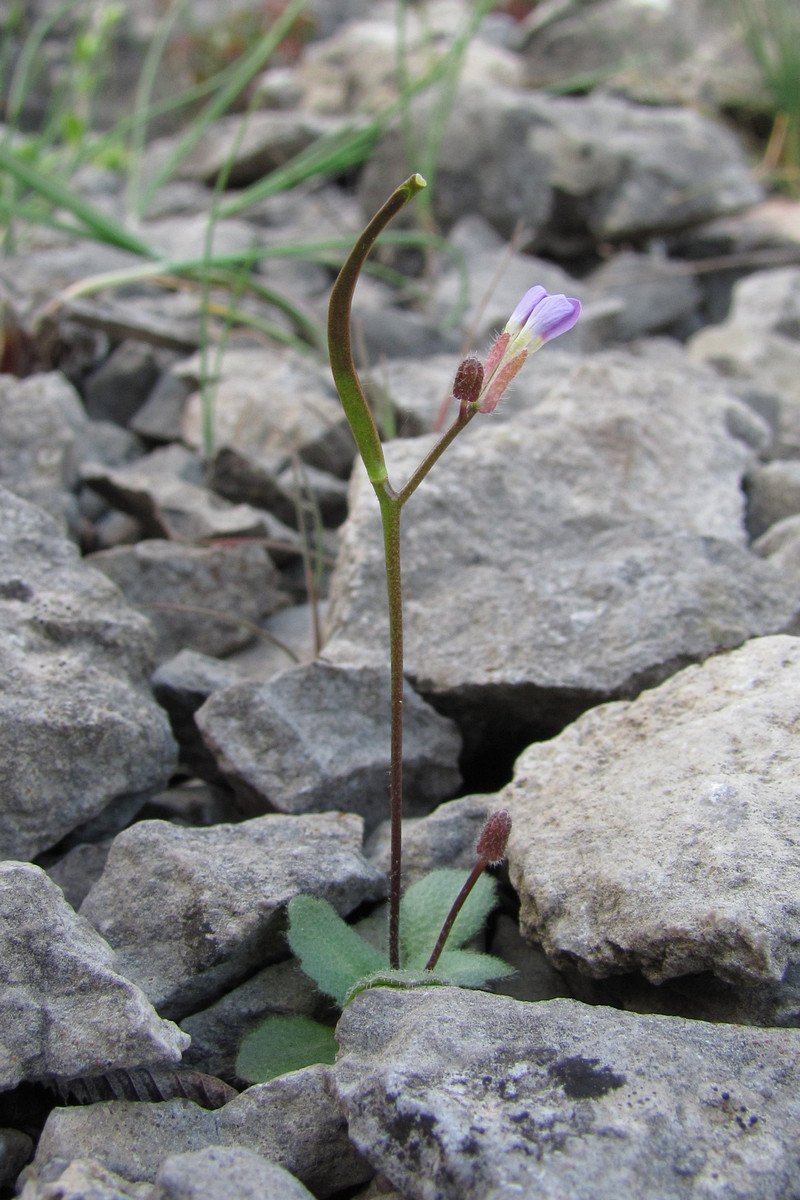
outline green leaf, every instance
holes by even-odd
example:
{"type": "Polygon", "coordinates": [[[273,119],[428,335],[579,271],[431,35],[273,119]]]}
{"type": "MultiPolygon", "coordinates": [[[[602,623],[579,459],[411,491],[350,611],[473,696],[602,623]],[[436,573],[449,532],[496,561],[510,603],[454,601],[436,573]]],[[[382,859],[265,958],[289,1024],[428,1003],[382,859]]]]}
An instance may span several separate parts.
{"type": "Polygon", "coordinates": [[[333,1029],[304,1016],[288,1015],[269,1017],[243,1039],[236,1061],[236,1072],[240,1078],[251,1083],[262,1083],[285,1073],[318,1063],[333,1064],[338,1047],[333,1029]]]}
{"type": "Polygon", "coordinates": [[[443,951],[436,966],[436,973],[456,986],[471,988],[482,988],[489,980],[506,977],[515,973],[515,967],[494,956],[470,951],[457,949],[443,951]]]}
{"type": "MultiPolygon", "coordinates": [[[[410,887],[401,900],[400,919],[401,962],[405,966],[418,965],[424,967],[434,947],[440,931],[449,912],[465,881],[465,872],[448,868],[434,871],[425,876],[410,887]]],[[[447,942],[448,948],[457,948],[480,931],[496,900],[494,879],[484,874],[479,878],[456,919],[447,942]]]]}
{"type": "Polygon", "coordinates": [[[422,969],[402,969],[394,970],[387,968],[373,972],[358,981],[350,990],[347,997],[347,1003],[363,991],[379,987],[387,987],[402,990],[424,987],[437,986],[451,986],[451,981],[439,972],[438,968],[433,971],[426,971],[422,969]]]}
{"type": "Polygon", "coordinates": [[[344,1006],[350,989],[363,977],[387,967],[387,958],[361,938],[356,931],[341,918],[327,901],[310,896],[297,896],[289,904],[289,923],[288,941],[293,953],[300,959],[304,972],[317,983],[321,991],[333,998],[340,1007],[344,1006]]]}

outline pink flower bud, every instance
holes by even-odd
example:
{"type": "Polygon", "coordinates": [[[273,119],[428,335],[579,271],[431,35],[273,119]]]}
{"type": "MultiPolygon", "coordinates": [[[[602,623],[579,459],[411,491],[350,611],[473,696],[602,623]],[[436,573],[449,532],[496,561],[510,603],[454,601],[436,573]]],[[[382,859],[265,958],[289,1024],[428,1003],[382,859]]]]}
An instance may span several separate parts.
{"type": "Polygon", "coordinates": [[[479,858],[491,865],[499,865],[505,857],[507,844],[510,834],[512,825],[511,816],[507,810],[501,810],[493,813],[489,816],[478,840],[476,849],[479,858]]]}

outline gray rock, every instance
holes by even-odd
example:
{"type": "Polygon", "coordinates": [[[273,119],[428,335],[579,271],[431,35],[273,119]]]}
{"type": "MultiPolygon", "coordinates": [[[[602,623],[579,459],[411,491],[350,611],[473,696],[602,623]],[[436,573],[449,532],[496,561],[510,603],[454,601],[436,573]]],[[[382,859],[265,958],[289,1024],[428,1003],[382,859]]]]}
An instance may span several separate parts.
{"type": "Polygon", "coordinates": [[[800,460],[777,460],[754,468],[748,473],[745,483],[748,503],[747,512],[747,524],[752,537],[757,538],[777,522],[800,514],[800,460]]]}
{"type": "MultiPolygon", "coordinates": [[[[387,786],[390,738],[389,674],[385,669],[368,667],[340,668],[320,660],[288,669],[265,684],[244,683],[213,693],[194,717],[221,770],[249,812],[263,812],[268,806],[295,813],[337,809],[360,813],[369,829],[385,816],[388,806],[387,786]]],[[[424,811],[456,792],[461,779],[457,765],[461,744],[456,728],[417,696],[407,684],[404,695],[404,795],[408,812],[424,811]]]]}
{"type": "Polygon", "coordinates": [[[166,372],[158,381],[150,393],[131,419],[129,426],[134,433],[158,443],[180,440],[184,409],[192,388],[189,382],[181,379],[171,372],[166,372]]]}
{"type": "Polygon", "coordinates": [[[674,262],[655,254],[644,255],[622,250],[592,273],[585,288],[590,300],[619,299],[623,308],[609,323],[608,337],[615,341],[628,341],[650,334],[675,332],[680,333],[696,326],[697,313],[701,298],[701,292],[693,276],[686,268],[687,264],[674,262]]]}
{"type": "Polygon", "coordinates": [[[187,1100],[173,1100],[162,1103],[103,1102],[80,1108],[55,1109],[48,1118],[37,1149],[34,1168],[42,1172],[49,1161],[92,1155],[105,1166],[131,1180],[154,1182],[163,1161],[172,1155],[200,1151],[212,1144],[246,1148],[283,1167],[321,1198],[366,1180],[372,1173],[367,1163],[349,1143],[346,1122],[332,1094],[330,1067],[316,1066],[291,1073],[247,1090],[219,1110],[208,1111],[187,1100]]]}
{"type": "Polygon", "coordinates": [[[100,877],[104,869],[110,845],[109,840],[96,843],[82,843],[74,846],[58,860],[46,868],[47,873],[62,891],[67,902],[77,911],[91,888],[100,877]]]}
{"type": "Polygon", "coordinates": [[[51,1167],[79,1158],[97,1160],[104,1169],[131,1181],[153,1184],[161,1164],[169,1155],[201,1150],[216,1142],[216,1112],[207,1110],[187,1099],[174,1099],[161,1103],[122,1101],[105,1101],[85,1106],[53,1109],[46,1122],[38,1144],[33,1166],[38,1175],[48,1177],[51,1167]]]}
{"type": "MultiPolygon", "coordinates": [[[[441,138],[433,206],[437,219],[446,229],[467,212],[483,215],[505,238],[511,238],[518,221],[530,233],[532,246],[552,252],[576,251],[598,241],[636,237],[681,228],[754,203],[760,197],[735,138],[723,128],[689,110],[634,105],[618,97],[596,93],[586,97],[554,97],[463,80],[441,138]]],[[[385,198],[387,179],[401,179],[406,174],[404,134],[399,127],[388,133],[365,169],[362,196],[365,212],[373,213],[385,198]]],[[[431,117],[431,98],[423,95],[411,107],[414,129],[421,132],[431,117]]]]}
{"type": "Polygon", "coordinates": [[[337,132],[341,127],[341,122],[306,112],[251,111],[244,115],[231,115],[217,120],[208,128],[201,144],[180,166],[181,176],[212,184],[223,169],[226,173],[226,185],[232,187],[244,187],[284,164],[319,138],[337,132]]]}
{"type": "Polygon", "coordinates": [[[555,968],[541,947],[526,943],[520,935],[518,922],[502,912],[494,917],[492,934],[489,949],[490,953],[517,968],[514,975],[493,981],[491,991],[527,1002],[535,1002],[561,997],[570,997],[573,993],[565,976],[555,968]]]}
{"type": "Polygon", "coordinates": [[[76,444],[81,428],[87,424],[87,418],[77,394],[71,384],[58,372],[33,375],[21,380],[9,375],[0,376],[0,484],[24,499],[38,505],[59,521],[75,520],[75,499],[69,494],[77,482],[78,458],[76,444]]]}
{"type": "Polygon", "coordinates": [[[561,999],[532,1004],[460,989],[427,988],[408,993],[385,988],[363,993],[348,1005],[336,1030],[343,1051],[332,1073],[336,1090],[347,1114],[350,1136],[376,1170],[382,1172],[407,1200],[502,1200],[512,1195],[581,1200],[644,1200],[727,1194],[740,1200],[777,1200],[799,1189],[798,1120],[800,1109],[792,1064],[800,1051],[800,1030],[753,1030],[621,1013],[561,999]]]}
{"type": "Polygon", "coordinates": [[[609,704],[586,713],[554,740],[529,747],[516,763],[515,776],[500,798],[514,822],[507,854],[511,879],[522,900],[520,922],[525,936],[540,941],[556,963],[574,964],[593,977],[640,970],[651,983],[705,971],[737,986],[743,999],[740,1020],[748,1019],[748,989],[763,984],[775,991],[773,1020],[800,1021],[800,929],[796,902],[800,876],[794,848],[796,735],[793,731],[800,670],[800,638],[756,638],[737,650],[688,668],[631,702],[609,704]]]}
{"type": "Polygon", "coordinates": [[[60,890],[41,869],[29,864],[7,862],[0,864],[0,927],[3,944],[0,959],[0,1016],[4,1032],[0,1057],[0,1089],[15,1087],[20,1081],[97,1074],[115,1068],[135,1067],[146,1064],[176,1064],[190,1039],[175,1026],[159,1018],[140,989],[116,972],[110,947],[66,902],[60,890]]]}
{"type": "MultiPolygon", "coordinates": [[[[489,418],[449,448],[404,510],[405,668],[417,691],[459,722],[469,754],[482,742],[496,759],[517,753],[536,736],[550,736],[580,711],[601,699],[634,694],[688,661],[740,643],[750,636],[781,631],[794,615],[797,602],[779,571],[745,551],[740,480],[752,452],[729,433],[728,415],[740,402],[709,385],[709,374],[694,375],[681,352],[659,344],[637,355],[609,352],[582,361],[536,406],[495,427],[489,418]]],[[[378,506],[364,472],[355,472],[351,492],[351,515],[342,530],[340,557],[331,587],[325,657],[336,663],[374,662],[386,657],[387,627],[384,568],[378,506]]],[[[399,486],[432,443],[427,440],[394,442],[386,448],[391,477],[399,486]]]]}
{"type": "Polygon", "coordinates": [[[115,798],[143,793],[164,786],[175,764],[175,747],[166,718],[148,688],[152,636],[147,622],[124,603],[118,591],[105,577],[85,566],[51,519],[36,508],[0,489],[0,640],[1,674],[11,685],[0,696],[0,790],[4,796],[0,820],[0,856],[24,859],[34,856],[101,811],[115,798]]]}
{"type": "Polygon", "coordinates": [[[269,1082],[249,1088],[217,1113],[218,1140],[228,1145],[244,1145],[283,1167],[301,1180],[316,1196],[323,1197],[365,1181],[372,1173],[371,1168],[349,1139],[346,1121],[332,1084],[332,1070],[329,1066],[316,1065],[281,1076],[269,1082]]]}
{"type": "Polygon", "coordinates": [[[252,1151],[240,1146],[234,1147],[210,1146],[204,1149],[168,1157],[160,1167],[152,1194],[152,1200],[228,1200],[233,1195],[239,1200],[313,1200],[312,1193],[284,1169],[252,1151]]]}
{"type": "MultiPolygon", "coordinates": [[[[245,505],[232,505],[203,486],[199,459],[184,447],[172,445],[154,451],[134,464],[113,470],[97,464],[86,464],[81,471],[81,479],[117,508],[134,516],[139,520],[149,537],[185,540],[237,537],[259,537],[276,541],[284,547],[298,544],[297,535],[269,514],[245,505]]],[[[285,562],[286,549],[276,557],[285,562]]]]}
{"type": "Polygon", "coordinates": [[[511,44],[524,54],[528,87],[564,86],[565,81],[596,80],[618,95],[653,105],[685,104],[703,111],[730,108],[761,111],[765,101],[763,81],[736,22],[719,22],[719,9],[710,0],[666,0],[657,4],[628,0],[600,0],[589,5],[571,2],[529,14],[522,22],[511,44]]]}
{"type": "Polygon", "coordinates": [[[94,1158],[75,1158],[71,1163],[60,1159],[52,1160],[41,1172],[29,1167],[20,1179],[20,1200],[150,1200],[153,1186],[148,1183],[134,1183],[109,1170],[94,1158]]]}
{"type": "MultiPolygon", "coordinates": [[[[340,476],[348,475],[354,456],[354,447],[347,423],[328,371],[297,351],[259,348],[228,349],[220,360],[218,377],[213,382],[214,443],[216,448],[227,447],[244,450],[250,454],[265,451],[296,452],[304,462],[340,476]]],[[[202,444],[202,406],[199,392],[188,400],[183,423],[183,438],[188,445],[198,447],[202,444]]],[[[200,381],[201,361],[196,357],[183,364],[180,375],[200,381]]]]}
{"type": "Polygon", "coordinates": [[[187,1065],[242,1088],[246,1087],[253,1081],[241,1079],[236,1070],[236,1060],[241,1043],[248,1032],[269,1016],[295,1014],[320,1019],[331,1012],[331,1002],[321,994],[311,979],[303,973],[296,959],[290,959],[265,968],[225,995],[213,1005],[182,1020],[181,1027],[193,1040],[182,1061],[187,1065]]]}
{"type": "Polygon", "coordinates": [[[207,656],[192,650],[182,650],[172,658],[160,664],[151,679],[154,695],[169,715],[172,728],[179,745],[182,763],[203,779],[218,780],[220,773],[214,757],[207,748],[194,720],[194,714],[213,692],[242,681],[243,673],[234,663],[207,656]]]}
{"type": "Polygon", "coordinates": [[[106,361],[93,372],[85,382],[83,392],[86,411],[92,419],[113,421],[124,426],[141,406],[156,383],[159,375],[159,365],[152,349],[145,344],[129,339],[119,344],[106,361]]]}
{"type": "Polygon", "coordinates": [[[382,896],[383,879],[360,854],[362,824],[358,817],[327,814],[301,817],[270,816],[203,829],[189,829],[158,821],[141,821],[114,839],[104,872],[83,903],[81,912],[115,948],[117,968],[139,984],[160,1011],[180,1017],[205,1006],[261,967],[285,955],[285,907],[295,894],[313,894],[327,899],[344,914],[365,900],[382,896]]]}
{"type": "Polygon", "coordinates": [[[257,544],[194,546],[154,539],[93,554],[87,560],[115,583],[132,606],[142,608],[156,632],[156,656],[161,661],[185,648],[209,655],[224,655],[253,641],[252,627],[288,603],[288,596],[280,588],[280,577],[264,547],[257,544]],[[220,619],[208,614],[220,612],[220,619]]]}
{"type": "MultiPolygon", "coordinates": [[[[432,870],[444,867],[458,867],[470,872],[476,862],[476,843],[488,816],[498,806],[494,796],[474,795],[459,798],[440,805],[426,817],[404,819],[402,831],[404,886],[408,886],[432,870]]],[[[388,875],[390,864],[390,822],[386,820],[381,823],[371,836],[365,846],[365,855],[376,868],[388,875]]]]}
{"type": "Polygon", "coordinates": [[[771,397],[776,409],[776,440],[772,452],[775,457],[800,458],[800,267],[793,266],[757,272],[739,281],[734,287],[730,314],[723,323],[703,329],[692,338],[689,344],[689,352],[694,359],[710,363],[723,375],[752,383],[763,406],[767,395],[771,397]]]}

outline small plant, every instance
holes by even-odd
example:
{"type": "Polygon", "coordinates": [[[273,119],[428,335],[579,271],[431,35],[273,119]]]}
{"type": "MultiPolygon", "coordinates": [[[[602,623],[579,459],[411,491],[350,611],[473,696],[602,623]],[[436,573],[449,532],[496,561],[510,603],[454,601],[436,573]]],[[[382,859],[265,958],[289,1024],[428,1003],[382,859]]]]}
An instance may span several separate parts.
{"type": "Polygon", "coordinates": [[[740,0],[740,9],[743,21],[745,40],[760,71],[774,107],[774,124],[765,155],[765,165],[795,195],[800,194],[800,8],[795,0],[740,0]]]}
{"type": "MultiPolygon", "coordinates": [[[[393,969],[386,954],[367,941],[323,899],[306,896],[295,897],[289,904],[289,945],[307,975],[341,1008],[359,992],[374,987],[408,987],[454,985],[475,988],[513,973],[513,968],[494,956],[462,948],[465,943],[479,933],[496,901],[495,881],[483,874],[487,866],[502,862],[511,826],[510,814],[502,810],[489,816],[477,845],[478,862],[465,883],[459,870],[443,869],[433,871],[408,888],[400,904],[400,966],[393,969]]],[[[333,1028],[301,1016],[277,1016],[266,1019],[243,1040],[237,1060],[237,1074],[248,1081],[263,1082],[285,1072],[317,1062],[333,1062],[337,1048],[333,1028]]]]}
{"type": "MultiPolygon", "coordinates": [[[[400,489],[391,484],[379,434],[354,364],[351,345],[351,306],[355,286],[370,249],[391,218],[427,184],[417,173],[395,190],[358,238],[335,283],[330,300],[328,334],[331,369],[355,442],[380,506],[388,592],[391,712],[390,810],[391,826],[388,955],[369,944],[322,899],[297,897],[289,903],[289,944],[307,973],[340,1007],[367,987],[450,984],[477,987],[512,970],[500,960],[461,949],[465,941],[478,932],[494,902],[494,883],[483,875],[487,866],[503,860],[511,825],[508,812],[492,814],[477,844],[478,863],[457,895],[459,871],[438,870],[411,886],[401,900],[403,630],[400,543],[400,515],[402,508],[450,444],[478,413],[490,414],[530,354],[576,324],[582,307],[577,299],[550,294],[538,284],[527,291],[493,345],[484,364],[470,356],[459,365],[451,392],[460,406],[455,419],[400,489]],[[454,948],[444,949],[449,938],[454,948]]],[[[325,1061],[333,1061],[335,1046],[333,1031],[321,1036],[318,1025],[303,1018],[269,1018],[243,1041],[238,1067],[243,1078],[262,1080],[289,1068],[281,1040],[291,1039],[293,1067],[301,1066],[303,1036],[314,1039],[305,1062],[319,1061],[320,1045],[327,1047],[325,1061]]]]}

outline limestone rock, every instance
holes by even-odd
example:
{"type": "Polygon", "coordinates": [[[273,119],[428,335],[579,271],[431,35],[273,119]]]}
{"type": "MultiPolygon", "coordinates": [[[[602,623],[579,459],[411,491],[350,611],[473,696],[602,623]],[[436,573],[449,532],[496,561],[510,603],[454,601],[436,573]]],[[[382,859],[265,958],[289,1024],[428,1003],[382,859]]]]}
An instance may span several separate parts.
{"type": "Polygon", "coordinates": [[[765,637],[686,669],[632,702],[608,704],[586,713],[554,740],[529,747],[516,763],[515,776],[500,798],[514,822],[508,849],[509,873],[522,901],[520,920],[525,935],[542,943],[556,963],[574,964],[593,976],[639,970],[653,983],[704,971],[736,985],[742,996],[740,1019],[747,1020],[748,990],[761,984],[775,989],[774,1019],[796,1022],[800,1015],[800,929],[797,900],[800,874],[796,851],[797,791],[794,765],[798,754],[797,697],[800,684],[800,638],[765,637]]]}
{"type": "Polygon", "coordinates": [[[204,829],[183,828],[163,821],[140,821],[114,839],[103,874],[81,906],[81,912],[114,947],[118,969],[142,988],[160,1011],[180,1017],[210,1003],[259,968],[285,955],[285,908],[291,898],[299,894],[321,895],[345,915],[364,900],[380,898],[384,881],[360,854],[362,824],[358,817],[327,812],[322,815],[295,817],[269,815],[236,824],[223,824],[204,829]]]}
{"type": "Polygon", "coordinates": [[[80,1108],[55,1109],[49,1116],[39,1142],[34,1165],[40,1173],[53,1161],[92,1155],[104,1166],[130,1180],[154,1182],[165,1159],[217,1145],[248,1149],[289,1171],[321,1198],[369,1179],[371,1169],[356,1149],[349,1144],[345,1119],[332,1093],[330,1067],[313,1066],[251,1088],[217,1111],[208,1111],[187,1100],[173,1100],[162,1103],[103,1102],[80,1108]]]}
{"type": "Polygon", "coordinates": [[[3,941],[0,956],[0,1017],[4,1031],[0,1053],[0,1089],[15,1087],[20,1081],[99,1074],[112,1069],[154,1064],[177,1064],[190,1039],[171,1023],[160,1019],[140,989],[116,972],[110,947],[66,902],[60,890],[41,869],[30,864],[7,862],[0,864],[0,933],[3,941]]]}
{"type": "Polygon", "coordinates": [[[253,543],[209,546],[192,546],[153,538],[131,546],[118,547],[88,557],[91,565],[106,574],[119,588],[131,606],[141,607],[153,626],[157,638],[156,655],[160,662],[184,649],[210,655],[224,655],[253,641],[252,627],[288,603],[288,595],[280,589],[280,577],[264,547],[253,543]],[[158,609],[158,605],[175,606],[174,610],[158,609]],[[220,612],[220,620],[209,614],[220,612]]]}
{"type": "Polygon", "coordinates": [[[0,819],[0,857],[27,859],[59,841],[63,836],[103,810],[114,799],[163,787],[172,772],[176,755],[166,716],[152,698],[147,681],[151,667],[152,635],[147,621],[127,606],[111,582],[79,561],[76,549],[42,511],[0,489],[0,674],[8,683],[0,698],[0,787],[4,803],[0,819]]]}
{"type": "Polygon", "coordinates": [[[152,1194],[152,1200],[215,1200],[234,1195],[239,1200],[313,1200],[312,1193],[284,1169],[252,1151],[242,1147],[210,1146],[200,1150],[169,1156],[160,1167],[152,1194]]]}
{"type": "MultiPolygon", "coordinates": [[[[746,551],[741,480],[753,452],[729,432],[730,413],[742,406],[704,371],[697,376],[681,352],[658,344],[639,353],[607,352],[580,361],[539,403],[498,424],[479,416],[442,457],[404,510],[405,670],[418,692],[459,722],[470,754],[481,743],[505,766],[534,737],[550,736],[592,703],[649,687],[688,661],[785,627],[797,609],[796,597],[777,569],[746,551]]],[[[379,662],[386,654],[387,625],[383,555],[378,507],[365,473],[356,470],[328,607],[326,657],[337,663],[379,662]]],[[[393,442],[386,448],[391,478],[399,487],[431,445],[423,439],[393,442]]]]}
{"type": "MultiPolygon", "coordinates": [[[[339,809],[360,814],[370,829],[387,813],[390,734],[389,672],[373,667],[340,668],[320,660],[284,671],[265,684],[245,683],[214,691],[194,717],[221,770],[249,812],[263,812],[268,806],[294,813],[339,809]]],[[[408,813],[427,811],[438,802],[453,795],[461,782],[457,764],[461,743],[453,723],[439,715],[406,685],[404,696],[404,793],[408,813]]]]}
{"type": "Polygon", "coordinates": [[[381,988],[363,993],[348,1005],[336,1029],[342,1052],[333,1071],[334,1085],[347,1114],[351,1140],[406,1200],[504,1200],[511,1195],[536,1196],[538,1200],[650,1200],[654,1197],[711,1196],[722,1190],[743,1200],[774,1200],[794,1194],[800,1184],[796,1075],[800,1052],[800,1030],[748,1030],[661,1017],[644,1017],[559,999],[534,1004],[458,989],[422,988],[411,993],[381,988]]]}

